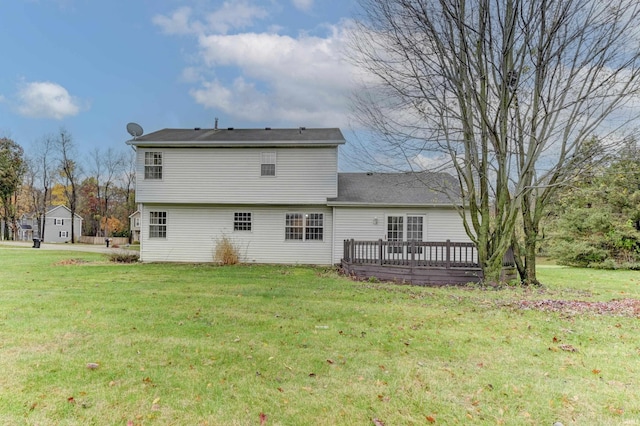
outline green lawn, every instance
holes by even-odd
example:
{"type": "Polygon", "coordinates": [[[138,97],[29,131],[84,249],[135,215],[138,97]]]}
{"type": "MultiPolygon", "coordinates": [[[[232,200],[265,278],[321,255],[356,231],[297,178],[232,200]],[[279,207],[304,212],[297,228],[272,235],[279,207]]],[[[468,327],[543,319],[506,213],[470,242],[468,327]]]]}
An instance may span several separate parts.
{"type": "Polygon", "coordinates": [[[302,267],[133,264],[116,266],[97,254],[0,247],[0,425],[363,425],[460,424],[551,425],[558,420],[566,425],[640,424],[640,311],[622,316],[563,310],[552,312],[517,308],[521,300],[576,300],[594,302],[640,298],[640,272],[581,270],[542,265],[539,276],[547,286],[541,290],[456,288],[426,288],[351,281],[325,269],[302,267]]]}

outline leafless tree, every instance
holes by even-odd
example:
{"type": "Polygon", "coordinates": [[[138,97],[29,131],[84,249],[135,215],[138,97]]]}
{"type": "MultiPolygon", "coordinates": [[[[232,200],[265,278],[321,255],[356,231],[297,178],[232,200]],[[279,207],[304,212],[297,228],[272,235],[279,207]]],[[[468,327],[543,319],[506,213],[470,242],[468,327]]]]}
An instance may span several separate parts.
{"type": "Polygon", "coordinates": [[[71,242],[75,244],[75,217],[78,204],[78,191],[80,179],[82,173],[81,166],[78,161],[78,157],[77,150],[70,133],[65,128],[61,128],[58,133],[57,137],[55,141],[58,155],[60,176],[63,180],[63,184],[69,208],[71,212],[71,242]]]}
{"type": "Polygon", "coordinates": [[[95,148],[90,154],[92,176],[96,179],[97,193],[97,197],[100,201],[99,206],[99,215],[104,223],[104,229],[101,229],[102,236],[108,236],[108,221],[110,210],[109,210],[112,193],[117,180],[124,171],[125,158],[123,153],[117,151],[111,147],[104,151],[99,148],[95,148]]]}
{"type": "Polygon", "coordinates": [[[130,215],[136,211],[135,200],[135,190],[136,168],[136,155],[135,151],[130,151],[124,154],[124,171],[121,176],[120,186],[125,189],[125,196],[127,204],[127,210],[130,215]]]}
{"type": "Polygon", "coordinates": [[[31,200],[36,218],[38,230],[38,237],[43,238],[45,233],[46,215],[47,208],[50,200],[50,193],[54,182],[55,172],[55,140],[53,136],[45,136],[32,146],[31,153],[28,159],[27,177],[31,200]]]}
{"type": "Polygon", "coordinates": [[[360,0],[363,14],[354,25],[350,56],[355,64],[363,70],[363,86],[355,97],[356,117],[375,132],[385,151],[384,158],[397,157],[417,166],[435,163],[456,171],[463,201],[466,232],[477,245],[485,282],[499,282],[503,256],[514,241],[517,227],[523,225],[523,250],[519,251],[518,266],[523,282],[537,283],[535,261],[538,228],[546,206],[557,188],[575,176],[593,152],[589,144],[595,134],[605,146],[623,137],[622,133],[638,115],[640,82],[640,4],[635,0],[611,0],[606,2],[591,0],[360,0]]]}

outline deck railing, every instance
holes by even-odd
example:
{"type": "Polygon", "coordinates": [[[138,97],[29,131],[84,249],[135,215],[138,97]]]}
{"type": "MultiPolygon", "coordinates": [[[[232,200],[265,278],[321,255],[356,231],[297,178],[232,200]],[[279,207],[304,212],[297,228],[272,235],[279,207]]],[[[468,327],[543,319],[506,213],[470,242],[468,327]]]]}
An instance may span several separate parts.
{"type": "MultiPolygon", "coordinates": [[[[448,268],[479,268],[477,247],[471,242],[452,242],[448,240],[444,242],[398,241],[386,241],[382,240],[372,241],[359,241],[351,239],[344,241],[343,261],[354,264],[391,265],[448,268]]],[[[505,266],[513,266],[513,253],[509,250],[503,262],[505,266]]]]}

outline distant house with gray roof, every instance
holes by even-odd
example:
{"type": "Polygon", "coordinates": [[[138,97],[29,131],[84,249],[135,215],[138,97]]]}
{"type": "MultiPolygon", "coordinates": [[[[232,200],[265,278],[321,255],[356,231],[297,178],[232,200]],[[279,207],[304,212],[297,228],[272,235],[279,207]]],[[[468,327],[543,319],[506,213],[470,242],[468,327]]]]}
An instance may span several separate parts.
{"type": "MultiPolygon", "coordinates": [[[[69,208],[61,205],[48,207],[46,214],[38,220],[38,216],[34,213],[24,214],[17,220],[17,233],[14,237],[12,232],[11,239],[23,241],[28,241],[38,237],[41,241],[51,243],[63,243],[71,241],[71,212],[69,208]],[[43,233],[40,227],[45,228],[43,233]]],[[[77,239],[81,234],[83,219],[77,214],[74,215],[74,231],[77,239]]]]}
{"type": "Polygon", "coordinates": [[[203,129],[166,129],[138,137],[126,142],[136,150],[136,201],[139,207],[140,225],[141,261],[211,262],[217,242],[226,236],[238,248],[244,262],[298,264],[333,264],[341,262],[344,239],[406,241],[469,241],[462,224],[455,178],[443,173],[338,173],[338,148],[347,142],[338,128],[308,129],[203,129]]]}

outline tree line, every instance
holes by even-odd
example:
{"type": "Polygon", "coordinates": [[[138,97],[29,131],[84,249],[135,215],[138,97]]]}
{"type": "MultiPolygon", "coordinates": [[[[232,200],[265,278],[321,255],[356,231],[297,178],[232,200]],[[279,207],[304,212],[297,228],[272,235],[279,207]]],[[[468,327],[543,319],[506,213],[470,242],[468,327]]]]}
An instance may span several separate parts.
{"type": "MultiPolygon", "coordinates": [[[[1,231],[4,239],[17,238],[18,221],[22,214],[34,214],[40,231],[44,235],[46,213],[54,206],[63,205],[69,208],[72,217],[76,214],[83,218],[82,235],[103,236],[129,236],[129,215],[135,211],[135,155],[134,151],[95,148],[86,155],[82,156],[72,135],[67,129],[61,128],[57,133],[45,136],[33,143],[27,152],[17,143],[9,138],[0,138],[0,201],[3,227],[1,231]]],[[[80,232],[71,220],[71,241],[75,242],[80,232]]]]}

